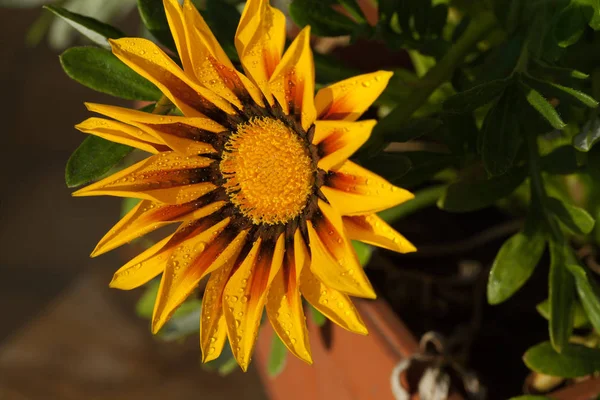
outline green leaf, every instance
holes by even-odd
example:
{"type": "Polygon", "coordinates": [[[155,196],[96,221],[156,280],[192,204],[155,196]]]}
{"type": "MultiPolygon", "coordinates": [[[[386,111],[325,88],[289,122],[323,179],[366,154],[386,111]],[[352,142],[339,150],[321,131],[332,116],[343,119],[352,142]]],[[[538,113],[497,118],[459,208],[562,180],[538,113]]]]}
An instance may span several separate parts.
{"type": "Polygon", "coordinates": [[[198,332],[200,328],[199,323],[201,315],[201,301],[197,299],[189,299],[184,302],[177,310],[165,325],[161,329],[157,335],[164,341],[173,341],[182,339],[190,335],[198,332]]]}
{"type": "Polygon", "coordinates": [[[464,91],[456,94],[445,101],[443,106],[446,111],[460,113],[470,112],[491,102],[502,94],[509,81],[505,79],[498,79],[481,84],[464,91]]]}
{"type": "Polygon", "coordinates": [[[600,332],[600,287],[596,281],[587,273],[585,269],[578,265],[569,265],[568,267],[572,274],[574,275],[578,294],[589,320],[597,332],[600,332]]]}
{"type": "Polygon", "coordinates": [[[417,118],[409,120],[408,122],[401,127],[399,127],[397,132],[390,136],[389,139],[395,142],[407,142],[431,133],[438,129],[442,124],[442,120],[438,118],[428,117],[424,117],[422,118],[417,118]]]}
{"type": "Polygon", "coordinates": [[[549,329],[552,346],[560,353],[568,343],[570,337],[572,332],[574,319],[573,307],[574,299],[574,279],[567,269],[566,265],[568,256],[567,252],[571,251],[567,243],[557,243],[554,239],[549,242],[551,262],[549,278],[549,290],[550,310],[549,329]]]}
{"type": "Polygon", "coordinates": [[[177,51],[168,23],[162,0],[137,0],[138,10],[142,21],[148,30],[157,40],[168,48],[176,53],[177,51]]]}
{"type": "Polygon", "coordinates": [[[597,107],[599,104],[594,98],[578,90],[551,82],[537,79],[526,76],[524,78],[528,85],[543,93],[548,98],[555,97],[564,101],[575,100],[582,105],[593,108],[597,107]]]}
{"type": "Polygon", "coordinates": [[[238,61],[238,55],[234,43],[234,39],[238,24],[241,17],[240,13],[235,6],[224,1],[218,1],[212,0],[206,2],[206,7],[202,14],[206,22],[228,56],[233,61],[238,61]]]}
{"type": "Polygon", "coordinates": [[[38,7],[44,4],[51,2],[55,0],[0,0],[0,8],[31,8],[38,7]]]}
{"type": "Polygon", "coordinates": [[[528,86],[523,84],[522,86],[528,103],[554,128],[557,129],[562,130],[566,125],[562,120],[558,113],[554,108],[539,92],[528,86]]]}
{"type": "Polygon", "coordinates": [[[288,354],[287,349],[284,344],[276,334],[273,334],[270,352],[267,367],[267,371],[269,376],[273,378],[280,374],[283,370],[285,366],[288,354]]]}
{"type": "MultiPolygon", "coordinates": [[[[573,310],[574,316],[574,322],[573,324],[574,328],[586,328],[590,326],[590,322],[582,305],[577,301],[575,301],[573,310]]],[[[547,299],[537,305],[536,309],[541,316],[548,320],[549,320],[550,316],[550,304],[548,299],[547,299]]]]}
{"type": "Polygon", "coordinates": [[[334,10],[331,6],[331,2],[320,0],[294,0],[289,7],[289,11],[290,15],[296,24],[301,28],[307,25],[311,25],[311,33],[318,36],[337,36],[350,35],[354,30],[356,25],[354,21],[334,10]]]}
{"type": "Polygon", "coordinates": [[[487,287],[487,295],[488,303],[493,304],[498,304],[503,302],[509,298],[524,285],[531,276],[541,257],[545,248],[545,239],[543,233],[536,229],[527,229],[516,234],[507,240],[501,248],[494,261],[490,274],[487,287]]]}
{"type": "Polygon", "coordinates": [[[583,8],[575,2],[572,2],[559,13],[553,25],[553,29],[552,31],[554,39],[560,47],[568,47],[576,43],[582,35],[587,25],[587,19],[583,8]]]}
{"type": "Polygon", "coordinates": [[[136,304],[135,310],[137,315],[143,318],[147,319],[151,319],[152,317],[155,301],[158,293],[160,281],[159,279],[154,279],[146,284],[144,292],[136,304]]]}
{"type": "MultiPolygon", "coordinates": [[[[407,159],[411,166],[407,173],[403,173],[398,177],[386,177],[394,184],[402,187],[409,188],[414,187],[430,179],[440,171],[452,165],[457,161],[457,157],[449,154],[427,152],[423,151],[401,153],[401,155],[407,159]]],[[[373,168],[374,172],[378,169],[373,168]]],[[[374,159],[375,163],[378,160],[374,159]]],[[[401,167],[404,168],[404,163],[401,167]]]]}
{"type": "Polygon", "coordinates": [[[592,216],[588,212],[583,209],[561,201],[561,200],[551,197],[549,197],[546,204],[548,208],[568,229],[577,234],[585,235],[591,232],[594,226],[595,222],[592,216]]]}
{"type": "Polygon", "coordinates": [[[525,168],[516,168],[503,175],[484,180],[476,181],[459,181],[450,185],[447,190],[438,202],[438,207],[447,211],[454,212],[468,212],[478,210],[489,206],[493,204],[497,201],[509,195],[525,180],[526,172],[525,168]]]}
{"type": "Polygon", "coordinates": [[[546,155],[541,158],[540,163],[541,166],[544,171],[554,175],[569,174],[576,172],[579,168],[577,157],[577,153],[573,146],[565,145],[554,149],[551,153],[546,155]]]}
{"type": "Polygon", "coordinates": [[[588,152],[596,142],[600,141],[600,118],[593,118],[585,123],[580,133],[573,138],[573,146],[579,150],[584,152],[588,152]]]}
{"type": "Polygon", "coordinates": [[[125,145],[112,142],[96,136],[88,136],[70,157],[67,163],[65,174],[65,179],[67,186],[71,188],[83,185],[87,183],[98,179],[108,172],[114,166],[133,150],[133,148],[125,145]]]}
{"type": "Polygon", "coordinates": [[[368,159],[361,164],[366,168],[384,177],[388,180],[394,182],[404,176],[411,170],[412,166],[410,158],[401,153],[383,153],[376,158],[368,159]]]}
{"type": "Polygon", "coordinates": [[[51,5],[43,7],[64,20],[75,29],[95,43],[105,48],[110,49],[109,43],[107,39],[117,39],[126,35],[116,28],[92,18],[86,16],[71,12],[61,7],[51,5]]]}
{"type": "Polygon", "coordinates": [[[558,353],[552,346],[550,342],[543,342],[528,349],[523,358],[526,365],[534,371],[542,374],[567,378],[573,378],[585,376],[600,371],[600,350],[574,344],[566,344],[562,352],[558,353]]]}
{"type": "Polygon", "coordinates": [[[323,326],[326,323],[327,319],[322,313],[311,305],[310,310],[313,322],[319,327],[323,326]]]}
{"type": "Polygon", "coordinates": [[[104,49],[92,47],[74,47],[65,51],[60,57],[61,65],[68,76],[85,86],[97,91],[129,100],[139,100],[156,101],[162,97],[160,90],[150,82],[132,70],[109,51],[104,49]]]}
{"type": "Polygon", "coordinates": [[[518,115],[518,99],[514,90],[507,89],[497,103],[487,114],[484,121],[481,134],[482,136],[482,157],[485,168],[491,176],[501,175],[507,172],[512,166],[522,143],[522,136],[520,130],[520,125],[518,115]]]}
{"type": "Polygon", "coordinates": [[[359,241],[352,240],[352,245],[357,255],[358,259],[360,263],[363,267],[367,265],[371,258],[372,253],[373,249],[370,245],[363,243],[359,241]]]}

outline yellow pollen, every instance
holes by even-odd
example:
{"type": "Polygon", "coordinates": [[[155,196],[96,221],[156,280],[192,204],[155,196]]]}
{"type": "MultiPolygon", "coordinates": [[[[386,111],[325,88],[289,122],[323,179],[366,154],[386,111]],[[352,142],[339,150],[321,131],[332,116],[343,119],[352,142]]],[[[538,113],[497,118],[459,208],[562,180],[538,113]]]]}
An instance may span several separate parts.
{"type": "Polygon", "coordinates": [[[226,181],[224,186],[232,201],[242,213],[256,224],[271,224],[284,223],[299,215],[305,207],[314,183],[314,169],[305,143],[289,128],[281,121],[271,118],[253,118],[249,122],[239,125],[236,132],[232,134],[225,146],[219,169],[226,181]]]}

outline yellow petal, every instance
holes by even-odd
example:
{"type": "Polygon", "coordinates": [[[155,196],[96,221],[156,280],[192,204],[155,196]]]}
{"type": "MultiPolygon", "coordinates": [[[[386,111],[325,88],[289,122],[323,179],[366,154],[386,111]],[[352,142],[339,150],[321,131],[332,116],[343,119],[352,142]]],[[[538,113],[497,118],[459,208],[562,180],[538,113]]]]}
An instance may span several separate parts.
{"type": "Polygon", "coordinates": [[[318,167],[326,171],[337,168],[353,154],[367,141],[376,122],[375,120],[367,120],[357,122],[335,121],[315,121],[315,135],[312,143],[318,145],[320,153],[324,155],[318,162],[318,167]]]}
{"type": "Polygon", "coordinates": [[[184,125],[215,133],[226,131],[226,128],[209,118],[203,117],[186,117],[170,115],[159,115],[122,107],[92,103],[85,103],[88,110],[94,112],[110,117],[122,122],[132,125],[139,123],[149,126],[158,125],[184,125]]]}
{"type": "Polygon", "coordinates": [[[200,346],[202,350],[202,361],[207,362],[218,358],[223,348],[227,335],[227,327],[222,308],[224,291],[232,272],[237,257],[232,257],[227,263],[220,268],[214,271],[210,276],[204,293],[202,305],[202,313],[200,321],[200,346]]]}
{"type": "Polygon", "coordinates": [[[284,241],[282,233],[277,240],[275,244],[267,242],[262,244],[262,239],[257,240],[250,251],[237,270],[231,277],[225,289],[223,308],[228,329],[228,336],[234,356],[242,369],[246,371],[250,362],[258,331],[269,287],[282,264],[284,251],[284,241]]]}
{"type": "Polygon", "coordinates": [[[193,200],[215,189],[215,185],[209,182],[196,183],[210,171],[202,170],[208,167],[215,160],[194,156],[182,156],[174,152],[164,152],[148,158],[108,177],[73,193],[74,196],[88,196],[105,195],[145,199],[170,204],[182,204],[193,200]]]}
{"type": "Polygon", "coordinates": [[[366,243],[402,253],[407,253],[416,251],[414,245],[390,226],[376,214],[370,214],[358,216],[347,216],[343,217],[344,226],[349,238],[353,240],[358,240],[366,243]]]}
{"type": "Polygon", "coordinates": [[[186,33],[186,28],[183,13],[180,5],[177,0],[163,0],[164,8],[170,30],[185,72],[189,75],[193,76],[194,73],[192,64],[190,58],[190,53],[188,43],[189,39],[186,33]]]}
{"type": "Polygon", "coordinates": [[[282,267],[270,286],[267,299],[266,308],[268,317],[275,331],[290,352],[307,363],[312,364],[312,359],[302,302],[299,290],[299,278],[304,265],[308,266],[307,250],[298,229],[295,234],[293,243],[288,243],[282,267]]]}
{"type": "Polygon", "coordinates": [[[334,172],[329,172],[325,179],[325,184],[321,186],[321,190],[328,200],[341,215],[359,215],[376,212],[395,206],[413,198],[413,194],[405,190],[392,185],[388,181],[350,161],[346,161],[341,167],[334,172]]]}
{"type": "Polygon", "coordinates": [[[184,16],[189,38],[189,52],[195,76],[201,84],[242,110],[244,104],[257,103],[263,107],[262,96],[254,84],[247,78],[237,71],[202,17],[190,0],[185,0],[183,8],[184,16]]]}
{"type": "Polygon", "coordinates": [[[159,142],[184,155],[210,154],[216,152],[210,143],[218,139],[218,133],[228,130],[210,119],[197,117],[160,116],[129,109],[118,107],[87,103],[88,110],[108,116],[137,127],[159,142]]]}
{"type": "Polygon", "coordinates": [[[90,118],[75,126],[79,131],[101,137],[110,141],[123,144],[134,147],[152,154],[156,154],[165,149],[160,142],[150,135],[138,128],[115,121],[108,120],[100,118],[90,118]]]}
{"type": "Polygon", "coordinates": [[[373,73],[364,74],[344,80],[319,90],[315,98],[315,102],[317,113],[317,119],[321,120],[325,119],[355,121],[368,109],[384,90],[393,73],[385,71],[378,71],[373,73]]]}
{"type": "Polygon", "coordinates": [[[316,277],[309,268],[304,268],[300,280],[300,289],[305,299],[315,308],[329,319],[343,328],[355,333],[366,335],[368,332],[358,312],[349,297],[341,292],[327,286],[316,277]]]}
{"type": "Polygon", "coordinates": [[[146,283],[164,271],[167,258],[161,253],[165,253],[165,247],[175,234],[173,234],[160,241],[133,259],[116,271],[109,285],[110,287],[125,290],[130,290],[138,287],[146,283]]]}
{"type": "Polygon", "coordinates": [[[165,205],[148,200],[143,200],[137,205],[114,226],[100,241],[90,256],[94,257],[100,255],[166,225],[174,223],[195,220],[211,214],[219,210],[225,205],[225,201],[214,201],[215,197],[210,193],[192,202],[179,205],[165,205]]]}
{"type": "Polygon", "coordinates": [[[314,71],[314,65],[312,53],[310,46],[310,27],[306,26],[297,36],[285,53],[270,79],[269,84],[269,88],[283,109],[286,114],[299,116],[303,129],[308,130],[314,122],[316,118],[316,111],[314,103],[315,78],[314,71]]]}
{"type": "Polygon", "coordinates": [[[204,276],[221,267],[231,258],[236,256],[242,246],[245,233],[236,235],[236,229],[226,229],[230,221],[229,217],[213,226],[209,216],[204,224],[201,219],[198,223],[192,223],[190,228],[194,230],[194,234],[189,234],[189,238],[181,242],[170,255],[161,282],[155,305],[152,321],[152,331],[155,333],[159,331],[179,305],[190,295],[204,276]]]}
{"type": "Polygon", "coordinates": [[[155,44],[148,40],[140,38],[123,38],[115,40],[109,39],[114,54],[137,73],[154,83],[186,116],[214,118],[218,121],[227,117],[224,113],[234,114],[234,110],[229,103],[205,88],[194,82],[155,44]]]}
{"type": "Polygon", "coordinates": [[[307,221],[307,225],[310,242],[311,256],[311,271],[328,286],[354,296],[370,298],[375,298],[376,295],[350,243],[344,234],[342,219],[334,209],[323,201],[319,200],[319,208],[322,213],[311,221],[307,221]]]}
{"type": "Polygon", "coordinates": [[[235,36],[235,45],[245,72],[262,91],[272,105],[272,97],[270,93],[268,82],[279,62],[285,45],[285,17],[283,13],[275,8],[270,6],[268,0],[248,0],[243,11],[235,36]]]}

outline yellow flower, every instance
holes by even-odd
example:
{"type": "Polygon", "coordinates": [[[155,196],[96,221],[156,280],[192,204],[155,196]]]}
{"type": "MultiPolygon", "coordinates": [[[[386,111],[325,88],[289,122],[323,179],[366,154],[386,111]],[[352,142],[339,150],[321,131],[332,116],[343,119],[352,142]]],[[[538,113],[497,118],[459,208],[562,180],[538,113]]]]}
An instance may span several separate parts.
{"type": "Polygon", "coordinates": [[[368,333],[348,295],[371,298],[376,296],[356,257],[350,239],[401,252],[415,251],[412,245],[377,216],[377,212],[412,198],[410,194],[347,159],[367,140],[376,121],[370,120],[356,121],[384,89],[392,73],[383,71],[357,76],[322,89],[314,96],[314,65],[309,43],[309,27],[303,29],[284,54],[285,16],[265,0],[248,0],[236,33],[235,43],[245,75],[236,70],[191,1],[163,0],[167,17],[183,66],[183,70],[152,42],[139,38],[125,38],[111,41],[113,53],[131,68],[155,84],[185,116],[161,116],[114,106],[87,104],[88,109],[113,119],[91,118],[77,126],[78,130],[137,148],[153,154],[141,162],[74,193],[78,196],[106,195],[138,198],[143,200],[105,235],[91,255],[97,256],[167,224],[180,223],[178,230],[129,262],[116,272],[110,286],[126,290],[136,288],[163,273],[151,324],[155,334],[204,277],[209,276],[202,307],[200,339],[204,362],[218,358],[227,338],[242,370],[248,368],[264,307],[274,329],[291,352],[308,363],[312,362],[301,296],[331,320],[354,333],[368,333]]]}

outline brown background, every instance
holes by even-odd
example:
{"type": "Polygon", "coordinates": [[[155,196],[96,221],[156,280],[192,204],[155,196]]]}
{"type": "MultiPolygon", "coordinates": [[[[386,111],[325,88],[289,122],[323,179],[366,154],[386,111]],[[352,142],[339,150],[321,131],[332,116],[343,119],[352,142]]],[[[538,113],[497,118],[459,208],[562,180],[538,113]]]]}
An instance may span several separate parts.
{"type": "Polygon", "coordinates": [[[97,241],[118,220],[120,201],[114,198],[72,198],[64,183],[64,166],[70,154],[84,137],[72,126],[89,116],[83,105],[83,101],[125,104],[116,99],[96,93],[70,80],[62,71],[58,61],[58,51],[49,49],[44,42],[36,48],[26,48],[24,39],[28,28],[39,14],[39,10],[0,10],[0,45],[1,119],[0,172],[1,176],[0,217],[0,400],[43,399],[227,399],[232,398],[265,399],[255,370],[245,374],[238,371],[225,378],[204,371],[199,367],[197,337],[184,344],[161,343],[152,338],[146,322],[134,316],[133,305],[140,292],[122,292],[109,289],[107,285],[113,272],[122,262],[118,253],[110,253],[97,259],[89,259],[88,255],[97,241]]]}

